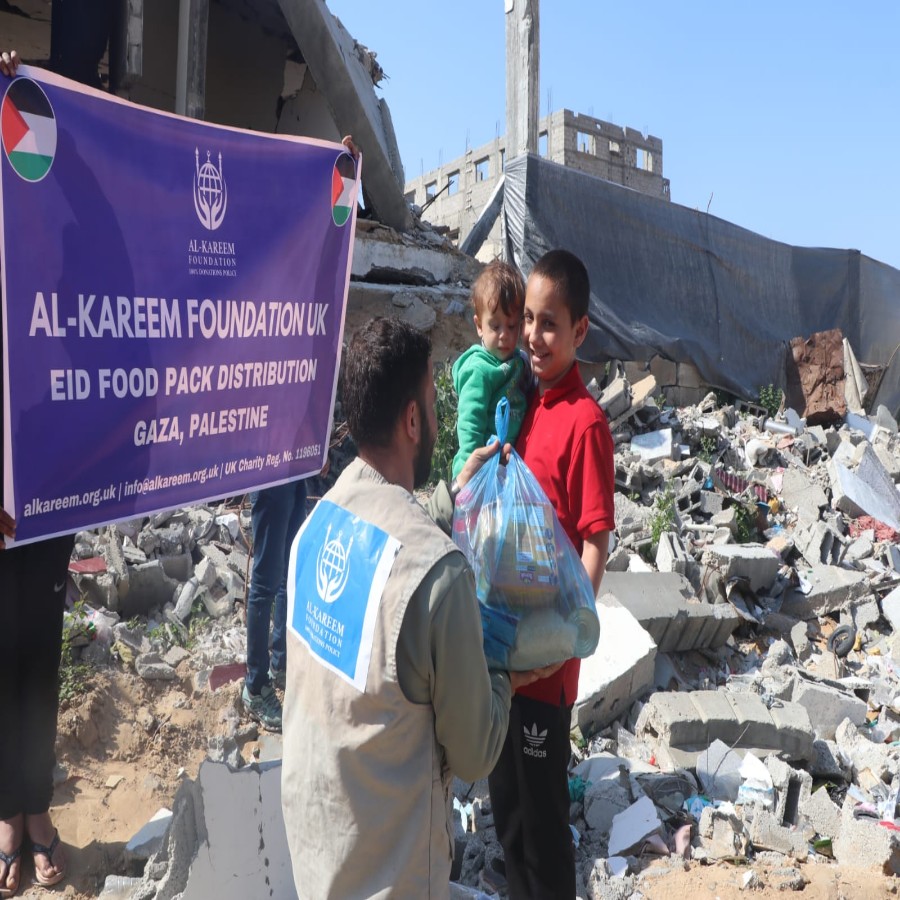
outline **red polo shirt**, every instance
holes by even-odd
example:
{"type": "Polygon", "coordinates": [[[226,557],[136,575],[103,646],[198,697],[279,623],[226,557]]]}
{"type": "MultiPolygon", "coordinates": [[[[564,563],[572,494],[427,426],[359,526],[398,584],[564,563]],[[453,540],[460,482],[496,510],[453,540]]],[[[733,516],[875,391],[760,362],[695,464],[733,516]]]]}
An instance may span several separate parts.
{"type": "MultiPolygon", "coordinates": [[[[580,557],[585,539],[601,531],[614,530],[614,456],[613,443],[605,415],[585,387],[576,363],[560,382],[540,395],[536,392],[530,401],[516,445],[517,450],[551,501],[562,526],[580,557]]],[[[577,696],[580,659],[571,659],[552,676],[520,689],[518,693],[554,705],[575,703],[577,696]]]]}

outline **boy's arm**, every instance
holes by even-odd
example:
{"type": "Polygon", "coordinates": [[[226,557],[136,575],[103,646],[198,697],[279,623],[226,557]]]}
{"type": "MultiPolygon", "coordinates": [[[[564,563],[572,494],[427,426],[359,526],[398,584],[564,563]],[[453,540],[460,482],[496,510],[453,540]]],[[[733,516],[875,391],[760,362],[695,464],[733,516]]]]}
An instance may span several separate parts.
{"type": "Polygon", "coordinates": [[[584,540],[581,559],[592,584],[595,597],[597,596],[607,563],[610,531],[606,530],[597,532],[584,540]]]}

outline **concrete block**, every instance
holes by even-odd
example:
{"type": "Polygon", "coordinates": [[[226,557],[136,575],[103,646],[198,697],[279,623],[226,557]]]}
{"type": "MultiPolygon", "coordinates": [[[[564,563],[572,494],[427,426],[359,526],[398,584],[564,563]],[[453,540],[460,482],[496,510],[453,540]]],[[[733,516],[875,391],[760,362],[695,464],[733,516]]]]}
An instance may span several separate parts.
{"type": "Polygon", "coordinates": [[[828,505],[828,499],[824,490],[800,470],[792,466],[784,470],[781,494],[782,499],[787,507],[798,512],[800,521],[811,522],[819,519],[820,511],[828,505]]]}
{"type": "Polygon", "coordinates": [[[201,840],[192,863],[182,900],[206,900],[212,896],[220,900],[244,900],[249,897],[274,897],[292,900],[297,899],[281,806],[281,764],[270,764],[248,767],[233,772],[225,764],[205,762],[200,767],[199,782],[202,792],[202,814],[206,829],[200,828],[201,840]]]}
{"type": "Polygon", "coordinates": [[[660,537],[656,557],[656,566],[660,572],[684,574],[691,558],[687,553],[679,537],[671,533],[662,533],[660,537]]]}
{"type": "Polygon", "coordinates": [[[806,595],[798,588],[792,588],[785,592],[781,613],[803,619],[810,619],[836,611],[846,604],[864,595],[868,589],[868,580],[865,573],[828,565],[814,565],[812,569],[803,573],[804,577],[811,585],[811,590],[806,595]]]}
{"type": "Polygon", "coordinates": [[[812,793],[810,797],[800,804],[800,812],[820,837],[835,840],[841,833],[841,811],[830,798],[824,787],[823,787],[812,793]]]}
{"type": "Polygon", "coordinates": [[[832,486],[832,504],[834,508],[854,517],[866,514],[896,530],[900,530],[900,496],[891,477],[867,441],[854,448],[846,442],[828,463],[832,486]]]}
{"type": "Polygon", "coordinates": [[[130,618],[137,615],[144,615],[155,607],[162,607],[173,599],[175,592],[179,586],[178,582],[167,576],[159,559],[130,568],[126,592],[122,594],[122,583],[120,582],[119,610],[123,618],[130,618]]]}
{"type": "Polygon", "coordinates": [[[793,534],[794,544],[807,562],[813,566],[821,563],[828,564],[838,562],[841,554],[842,542],[833,529],[821,520],[811,520],[807,524],[797,527],[793,534]]]}
{"type": "Polygon", "coordinates": [[[672,459],[674,449],[672,428],[666,428],[661,430],[634,436],[631,441],[630,448],[631,452],[639,456],[645,464],[667,459],[672,459]]]}
{"type": "Polygon", "coordinates": [[[803,661],[809,658],[812,652],[812,645],[808,636],[808,627],[806,621],[799,621],[790,631],[791,641],[797,659],[803,661]]]}
{"type": "Polygon", "coordinates": [[[698,369],[692,363],[681,362],[677,364],[677,383],[679,387],[699,389],[708,387],[703,380],[698,369]]]}
{"type": "Polygon", "coordinates": [[[659,832],[662,824],[653,801],[646,797],[642,797],[627,809],[613,818],[608,847],[608,856],[624,855],[639,849],[640,845],[650,836],[659,832]]]}
{"type": "Polygon", "coordinates": [[[865,722],[868,707],[866,702],[853,694],[842,691],[824,684],[807,680],[802,677],[795,680],[791,700],[807,708],[817,739],[834,740],[838,726],[848,717],[857,727],[865,722]]]}
{"type": "Polygon", "coordinates": [[[769,588],[774,581],[781,564],[780,557],[761,544],[727,544],[709,547],[704,555],[704,560],[714,564],[723,571],[726,578],[740,577],[748,579],[752,590],[757,592],[769,588]]]}
{"type": "Polygon", "coordinates": [[[841,761],[851,770],[855,778],[859,778],[860,773],[868,771],[878,780],[888,780],[897,769],[898,753],[897,748],[889,748],[883,744],[876,744],[860,731],[848,718],[837,727],[836,740],[841,761]]]}
{"type": "Polygon", "coordinates": [[[749,828],[750,839],[755,849],[769,850],[791,856],[796,859],[805,859],[808,854],[808,844],[802,833],[782,825],[771,812],[759,808],[755,813],[749,828]]]}
{"type": "Polygon", "coordinates": [[[606,387],[599,396],[598,403],[609,420],[613,420],[628,410],[631,405],[631,390],[628,381],[623,376],[618,375],[606,387]]]}
{"type": "Polygon", "coordinates": [[[698,827],[698,832],[702,848],[711,859],[720,859],[744,856],[744,846],[746,842],[743,823],[735,813],[726,808],[718,809],[710,806],[705,808],[701,815],[698,827]]]}
{"type": "Polygon", "coordinates": [[[573,721],[586,737],[614,719],[635,699],[652,688],[657,648],[651,637],[629,611],[611,595],[605,595],[598,602],[597,609],[601,626],[599,643],[594,655],[582,661],[578,695],[573,711],[573,721]]]}
{"type": "Polygon", "coordinates": [[[680,652],[702,648],[715,649],[724,645],[741,620],[730,604],[709,604],[693,600],[694,592],[689,580],[677,573],[607,573],[603,578],[602,591],[611,595],[634,615],[654,640],[660,652],[680,652]]]}
{"type": "Polygon", "coordinates": [[[846,767],[841,759],[837,744],[833,741],[817,739],[813,743],[813,755],[809,764],[809,772],[815,779],[846,780],[846,767]]]}
{"type": "Polygon", "coordinates": [[[800,808],[810,797],[812,790],[812,776],[806,771],[794,769],[776,756],[770,756],[765,759],[765,764],[771,778],[775,792],[775,805],[772,811],[777,821],[786,826],[793,826],[799,823],[800,808]]]}
{"type": "Polygon", "coordinates": [[[712,491],[703,490],[700,494],[700,511],[707,515],[713,516],[723,512],[724,498],[721,494],[716,493],[712,491]]]}
{"type": "Polygon", "coordinates": [[[853,815],[854,802],[849,796],[845,799],[841,812],[840,835],[833,842],[833,851],[839,865],[876,870],[888,875],[900,875],[900,841],[896,832],[891,831],[874,821],[863,818],[855,819],[853,815]]]}
{"type": "Polygon", "coordinates": [[[173,680],[176,676],[175,669],[163,660],[157,653],[151,652],[136,657],[135,662],[135,668],[139,676],[146,680],[173,680]]]}
{"type": "Polygon", "coordinates": [[[656,741],[658,748],[683,751],[687,754],[668,754],[673,761],[678,759],[687,766],[696,763],[688,756],[704,750],[717,738],[730,746],[780,752],[789,758],[805,760],[812,756],[813,732],[806,709],[796,704],[786,703],[773,706],[770,711],[756,694],[739,695],[722,691],[695,691],[682,693],[654,694],[644,705],[636,725],[636,735],[643,740],[656,741]]]}

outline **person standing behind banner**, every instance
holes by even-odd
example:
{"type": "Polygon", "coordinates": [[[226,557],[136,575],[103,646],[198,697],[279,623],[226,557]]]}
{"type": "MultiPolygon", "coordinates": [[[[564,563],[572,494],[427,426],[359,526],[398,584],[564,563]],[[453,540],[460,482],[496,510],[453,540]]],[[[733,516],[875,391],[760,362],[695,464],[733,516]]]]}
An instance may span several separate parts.
{"type": "MultiPolygon", "coordinates": [[[[68,565],[74,541],[74,534],[37,542],[22,547],[6,548],[5,538],[15,538],[15,522],[3,507],[2,482],[4,445],[0,439],[0,899],[15,895],[21,879],[22,854],[27,836],[34,861],[35,879],[41,885],[55,885],[66,876],[66,858],[49,813],[53,790],[58,700],[58,680],[68,565]]],[[[14,78],[20,60],[15,51],[0,53],[0,73],[14,78]]],[[[3,336],[0,322],[0,418],[2,422],[3,374],[3,336]]]]}
{"type": "MultiPolygon", "coordinates": [[[[282,731],[282,706],[274,689],[284,690],[286,683],[286,655],[287,569],[292,541],[306,517],[307,490],[305,481],[298,480],[251,493],[251,528],[253,544],[253,562],[247,602],[247,673],[242,692],[242,704],[248,715],[269,730],[282,731]],[[271,656],[269,650],[270,622],[271,626],[271,656]]],[[[360,154],[350,135],[343,137],[342,142],[356,160],[360,154]]]]}

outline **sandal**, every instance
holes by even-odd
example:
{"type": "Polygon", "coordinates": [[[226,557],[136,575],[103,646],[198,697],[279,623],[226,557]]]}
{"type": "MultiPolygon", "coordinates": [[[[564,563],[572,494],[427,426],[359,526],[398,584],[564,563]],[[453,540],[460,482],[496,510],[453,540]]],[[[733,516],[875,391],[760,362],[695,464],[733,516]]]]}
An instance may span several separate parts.
{"type": "MultiPolygon", "coordinates": [[[[52,857],[60,843],[60,839],[58,830],[56,830],[53,840],[49,846],[45,846],[36,842],[32,841],[32,855],[44,855],[51,867],[53,864],[52,857]]],[[[66,872],[65,867],[55,875],[48,877],[42,876],[39,870],[35,864],[35,883],[41,886],[47,887],[52,886],[57,884],[65,878],[66,872]]]]}
{"type": "MultiPolygon", "coordinates": [[[[21,855],[22,849],[22,845],[11,854],[7,854],[0,849],[0,859],[7,867],[6,877],[8,877],[11,866],[18,860],[21,855]]],[[[0,899],[5,900],[12,897],[18,892],[20,877],[14,889],[0,887],[0,899]]],[[[20,868],[19,877],[21,874],[21,866],[20,868]]]]}

